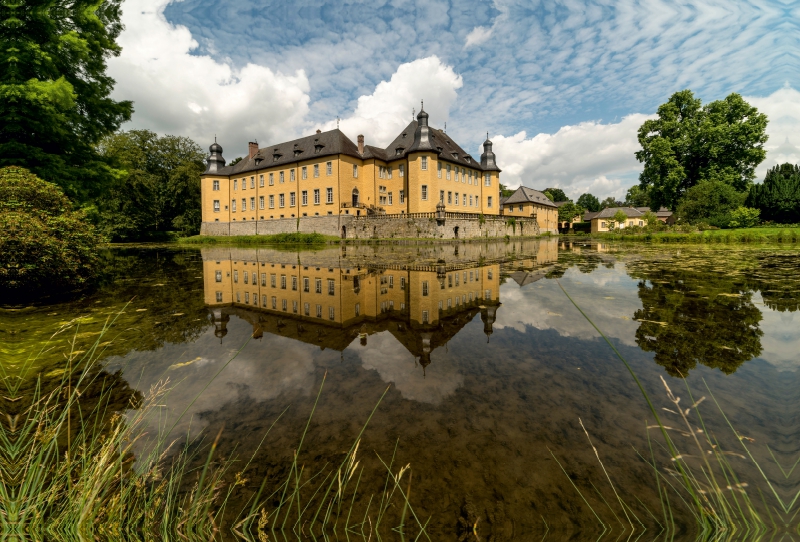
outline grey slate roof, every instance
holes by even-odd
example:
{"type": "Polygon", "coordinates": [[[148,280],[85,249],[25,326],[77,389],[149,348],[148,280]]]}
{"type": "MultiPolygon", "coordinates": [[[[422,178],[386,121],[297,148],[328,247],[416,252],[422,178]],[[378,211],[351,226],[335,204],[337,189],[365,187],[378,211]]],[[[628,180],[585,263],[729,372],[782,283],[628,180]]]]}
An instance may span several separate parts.
{"type": "Polygon", "coordinates": [[[613,217],[620,210],[624,212],[628,218],[633,218],[642,217],[645,213],[635,208],[629,207],[609,207],[598,212],[592,219],[608,219],[613,217]]]}
{"type": "Polygon", "coordinates": [[[541,192],[527,187],[521,186],[510,196],[502,203],[505,205],[509,205],[517,203],[525,203],[530,202],[550,207],[557,208],[556,204],[554,203],[541,192]]]}

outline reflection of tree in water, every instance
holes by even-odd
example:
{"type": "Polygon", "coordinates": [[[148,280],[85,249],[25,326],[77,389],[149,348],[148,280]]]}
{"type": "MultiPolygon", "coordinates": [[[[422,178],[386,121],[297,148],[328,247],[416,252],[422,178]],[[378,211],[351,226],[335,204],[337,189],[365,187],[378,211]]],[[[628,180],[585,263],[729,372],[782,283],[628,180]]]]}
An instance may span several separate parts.
{"type": "Polygon", "coordinates": [[[773,254],[761,254],[756,257],[756,264],[753,269],[747,272],[748,284],[752,289],[759,291],[766,307],[779,312],[792,312],[800,310],[800,257],[795,253],[775,253],[773,254]]]}
{"type": "Polygon", "coordinates": [[[638,294],[643,306],[633,317],[641,323],[635,335],[637,343],[643,350],[655,353],[655,361],[673,376],[684,376],[699,363],[731,375],[743,363],[759,355],[762,350],[760,337],[764,334],[758,327],[762,317],[743,281],[737,277],[718,273],[698,272],[678,261],[670,260],[637,265],[631,276],[639,279],[638,294]]]}

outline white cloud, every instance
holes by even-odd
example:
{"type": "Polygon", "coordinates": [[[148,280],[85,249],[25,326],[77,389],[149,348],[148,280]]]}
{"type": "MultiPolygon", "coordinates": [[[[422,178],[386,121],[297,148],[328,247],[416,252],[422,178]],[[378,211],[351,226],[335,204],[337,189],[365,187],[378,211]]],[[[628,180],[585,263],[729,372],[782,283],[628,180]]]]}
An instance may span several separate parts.
{"type": "MultiPolygon", "coordinates": [[[[425,101],[425,109],[431,116],[431,123],[439,127],[446,121],[451,107],[458,97],[457,91],[463,84],[462,77],[454,72],[453,68],[445,64],[436,56],[431,56],[400,65],[389,81],[381,81],[372,94],[359,97],[354,113],[340,122],[340,127],[354,142],[359,134],[365,135],[366,145],[387,146],[412,119],[412,107],[419,111],[421,99],[425,101]]],[[[323,126],[324,131],[336,127],[336,121],[330,121],[323,126]]]]}
{"type": "Polygon", "coordinates": [[[489,28],[481,26],[476,27],[467,35],[465,45],[465,49],[475,45],[478,45],[488,40],[491,36],[493,31],[493,27],[489,28]]]}
{"type": "Polygon", "coordinates": [[[308,112],[309,84],[303,69],[287,76],[263,66],[248,64],[240,69],[233,68],[230,62],[192,53],[199,45],[186,27],[172,25],[164,18],[164,9],[171,0],[130,0],[125,3],[122,20],[126,28],[118,40],[124,51],[120,56],[109,60],[109,73],[117,82],[114,98],[133,100],[136,111],[131,122],[123,128],[148,128],[160,133],[187,135],[202,144],[210,144],[216,134],[229,159],[246,152],[248,140],[259,138],[263,140],[284,139],[290,134],[294,134],[308,112]]]}
{"type": "Polygon", "coordinates": [[[800,163],[800,92],[787,85],[765,97],[744,97],[750,104],[758,108],[760,112],[767,114],[769,121],[767,128],[769,139],[765,146],[767,150],[767,157],[757,170],[757,181],[763,180],[766,170],[778,164],[787,162],[800,163]]]}
{"type": "Polygon", "coordinates": [[[512,136],[493,136],[494,149],[499,165],[503,171],[501,175],[504,184],[515,187],[521,184],[534,188],[559,187],[575,198],[588,190],[599,197],[624,195],[626,189],[635,182],[641,167],[634,154],[638,149],[637,130],[645,120],[652,117],[642,114],[630,114],[617,123],[585,122],[560,128],[555,134],[540,133],[530,139],[524,130],[512,136]]]}

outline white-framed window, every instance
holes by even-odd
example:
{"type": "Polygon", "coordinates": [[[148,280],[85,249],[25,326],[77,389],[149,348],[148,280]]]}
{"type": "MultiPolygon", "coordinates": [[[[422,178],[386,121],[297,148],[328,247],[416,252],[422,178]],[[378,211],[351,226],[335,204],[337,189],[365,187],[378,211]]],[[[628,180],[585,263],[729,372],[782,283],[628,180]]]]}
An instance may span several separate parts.
{"type": "Polygon", "coordinates": [[[218,302],[222,302],[223,300],[223,293],[219,291],[217,292],[216,293],[216,301],[218,302]]]}
{"type": "Polygon", "coordinates": [[[250,187],[254,189],[255,187],[255,176],[251,176],[250,179],[250,187]]]}
{"type": "Polygon", "coordinates": [[[473,172],[474,171],[470,170],[468,172],[468,184],[472,184],[473,182],[473,172]]]}
{"type": "Polygon", "coordinates": [[[236,212],[237,211],[236,204],[236,200],[234,199],[232,199],[231,210],[232,212],[236,212]]]}
{"type": "Polygon", "coordinates": [[[327,194],[326,202],[329,203],[333,203],[334,200],[333,195],[333,188],[329,186],[326,190],[326,196],[327,194]]]}
{"type": "Polygon", "coordinates": [[[428,296],[429,294],[429,282],[427,281],[422,281],[422,296],[428,296]]]}
{"type": "Polygon", "coordinates": [[[423,200],[427,200],[428,198],[428,189],[427,185],[422,185],[421,188],[421,199],[423,200]]]}
{"type": "Polygon", "coordinates": [[[334,307],[330,307],[329,305],[329,318],[330,320],[334,320],[335,318],[335,311],[334,307]]]}
{"type": "Polygon", "coordinates": [[[241,188],[242,190],[246,190],[247,188],[246,178],[242,178],[241,181],[241,188]]]}
{"type": "Polygon", "coordinates": [[[399,175],[402,179],[404,176],[404,165],[402,164],[400,165],[399,166],[399,175]]]}
{"type": "Polygon", "coordinates": [[[296,204],[296,193],[294,192],[290,192],[290,207],[294,207],[296,204]]]}
{"type": "Polygon", "coordinates": [[[264,181],[264,176],[263,174],[259,176],[259,185],[260,187],[264,187],[265,186],[264,181]]]}
{"type": "Polygon", "coordinates": [[[274,195],[269,195],[269,208],[272,209],[274,208],[274,195]]]}
{"type": "Polygon", "coordinates": [[[462,195],[462,200],[463,206],[467,206],[467,195],[465,194],[462,195]]]}
{"type": "Polygon", "coordinates": [[[445,192],[444,190],[440,190],[440,202],[444,203],[444,196],[445,192]]]}
{"type": "Polygon", "coordinates": [[[318,318],[322,318],[322,306],[318,304],[316,306],[316,317],[318,318]]]}
{"type": "Polygon", "coordinates": [[[279,172],[279,183],[281,183],[281,184],[285,182],[285,173],[286,172],[283,171],[279,172]]]}
{"type": "Polygon", "coordinates": [[[387,171],[388,179],[392,179],[392,169],[390,165],[387,169],[387,171]]]}
{"type": "Polygon", "coordinates": [[[313,169],[314,171],[313,176],[316,177],[314,178],[319,177],[319,164],[314,164],[313,169]]]}
{"type": "Polygon", "coordinates": [[[310,304],[308,303],[304,303],[304,315],[306,316],[310,316],[310,304]]]}
{"type": "Polygon", "coordinates": [[[322,279],[320,278],[315,278],[315,293],[321,294],[322,292],[322,279]]]}
{"type": "Polygon", "coordinates": [[[277,287],[276,286],[276,279],[277,275],[273,273],[273,274],[270,275],[270,286],[273,288],[277,287]]]}
{"type": "Polygon", "coordinates": [[[320,204],[320,190],[318,189],[314,189],[313,196],[314,194],[314,204],[316,205],[320,204]]]}
{"type": "Polygon", "coordinates": [[[606,226],[607,228],[606,223],[606,222],[601,222],[601,227],[605,228],[606,226]]]}
{"type": "Polygon", "coordinates": [[[211,188],[215,191],[219,191],[220,189],[220,185],[219,180],[213,180],[213,184],[212,182],[213,188],[211,188]]]}
{"type": "Polygon", "coordinates": [[[492,207],[492,198],[490,195],[487,199],[487,207],[490,208],[492,207]]]}
{"type": "Polygon", "coordinates": [[[250,200],[250,208],[251,210],[255,210],[255,197],[251,197],[250,200]]]}
{"type": "Polygon", "coordinates": [[[234,270],[233,279],[234,283],[238,283],[238,270],[234,270]]]}
{"type": "Polygon", "coordinates": [[[461,177],[462,183],[466,182],[467,178],[466,174],[466,170],[463,168],[461,168],[461,177]]]}
{"type": "Polygon", "coordinates": [[[379,166],[379,178],[383,179],[385,175],[384,171],[385,169],[383,166],[379,166]]]}
{"type": "Polygon", "coordinates": [[[355,163],[353,166],[353,176],[354,178],[358,178],[358,167],[355,163]]]}
{"type": "Polygon", "coordinates": [[[392,192],[389,192],[388,195],[388,205],[393,205],[393,196],[392,192]]]}
{"type": "Polygon", "coordinates": [[[265,201],[264,196],[260,196],[259,199],[259,207],[262,211],[265,207],[265,201]]]}
{"type": "Polygon", "coordinates": [[[469,205],[472,206],[473,206],[473,195],[469,195],[469,205]]]}
{"type": "Polygon", "coordinates": [[[307,190],[303,190],[301,193],[301,202],[303,206],[306,206],[308,203],[308,192],[307,190]]]}
{"type": "Polygon", "coordinates": [[[426,156],[422,156],[421,159],[421,170],[427,170],[428,168],[428,157],[426,156]]]}
{"type": "Polygon", "coordinates": [[[213,200],[213,208],[214,212],[220,212],[220,201],[218,200],[213,200]]]}
{"type": "Polygon", "coordinates": [[[295,180],[295,171],[296,170],[292,169],[290,171],[290,182],[296,181],[295,180]]]}
{"type": "Polygon", "coordinates": [[[272,304],[272,308],[273,310],[277,309],[277,300],[276,296],[272,296],[271,299],[272,304]]]}
{"type": "Polygon", "coordinates": [[[262,273],[261,276],[261,286],[266,287],[266,273],[262,273]]]}
{"type": "Polygon", "coordinates": [[[355,317],[360,316],[360,303],[356,303],[355,306],[355,317]]]}
{"type": "Polygon", "coordinates": [[[292,304],[293,309],[293,313],[296,314],[298,313],[298,303],[297,301],[293,301],[292,304]]]}
{"type": "Polygon", "coordinates": [[[484,185],[487,186],[491,186],[491,175],[490,173],[486,173],[484,177],[484,185]]]}
{"type": "Polygon", "coordinates": [[[448,164],[446,166],[446,178],[447,180],[451,180],[451,166],[452,165],[448,164]]]}
{"type": "Polygon", "coordinates": [[[241,209],[243,212],[247,210],[247,205],[246,198],[242,198],[241,203],[241,209]]]}
{"type": "Polygon", "coordinates": [[[307,167],[305,166],[304,165],[301,169],[301,179],[307,179],[307,167]]]}
{"type": "Polygon", "coordinates": [[[215,273],[215,282],[222,282],[222,272],[221,270],[217,270],[215,273]]]}
{"type": "Polygon", "coordinates": [[[442,178],[442,162],[440,161],[438,162],[437,163],[437,174],[438,178],[442,178]]]}
{"type": "Polygon", "coordinates": [[[523,205],[521,204],[518,205],[518,209],[521,213],[523,210],[523,205]]]}
{"type": "Polygon", "coordinates": [[[285,195],[283,194],[279,194],[279,207],[281,208],[285,207],[285,195]]]}
{"type": "Polygon", "coordinates": [[[269,173],[269,185],[272,186],[274,185],[274,173],[269,173]]]}
{"type": "Polygon", "coordinates": [[[292,276],[291,287],[292,291],[297,291],[297,276],[292,276]]]}
{"type": "Polygon", "coordinates": [[[455,205],[459,205],[459,194],[457,191],[455,194],[455,205]]]}
{"type": "Polygon", "coordinates": [[[309,293],[310,284],[310,280],[308,277],[304,277],[303,280],[303,292],[309,293]]]}
{"type": "Polygon", "coordinates": [[[326,175],[330,176],[331,174],[332,176],[332,162],[330,161],[329,160],[326,164],[326,175]]]}
{"type": "Polygon", "coordinates": [[[404,190],[400,190],[399,192],[400,204],[404,204],[405,198],[405,194],[404,190]]]}
{"type": "Polygon", "coordinates": [[[426,311],[422,311],[422,322],[423,324],[427,324],[429,321],[429,311],[425,310],[426,311]]]}
{"type": "Polygon", "coordinates": [[[447,202],[448,204],[452,204],[452,193],[453,192],[449,191],[447,193],[447,202]]]}
{"type": "Polygon", "coordinates": [[[238,190],[238,180],[234,179],[233,184],[233,188],[234,190],[238,190]]]}
{"type": "Polygon", "coordinates": [[[280,278],[280,288],[285,290],[286,288],[287,283],[286,280],[286,275],[284,275],[282,274],[280,278]]]}
{"type": "Polygon", "coordinates": [[[328,295],[335,295],[335,283],[334,279],[328,279],[328,295]]]}

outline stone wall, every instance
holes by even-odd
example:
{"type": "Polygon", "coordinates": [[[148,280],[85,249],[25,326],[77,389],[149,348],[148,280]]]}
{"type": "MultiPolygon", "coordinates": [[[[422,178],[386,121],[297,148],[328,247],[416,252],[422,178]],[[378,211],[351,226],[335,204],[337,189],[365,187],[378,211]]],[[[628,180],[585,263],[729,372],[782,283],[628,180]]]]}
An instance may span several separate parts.
{"type": "MultiPolygon", "coordinates": [[[[225,223],[219,222],[204,222],[201,227],[201,235],[223,236],[264,235],[299,232],[304,233],[317,233],[349,239],[443,239],[512,238],[536,236],[546,232],[540,230],[537,222],[533,219],[515,218],[511,225],[506,217],[485,217],[483,221],[476,218],[460,218],[448,217],[440,224],[435,218],[401,217],[356,217],[349,215],[334,215],[270,220],[225,223]]],[[[556,230],[550,232],[558,234],[556,230]]]]}

